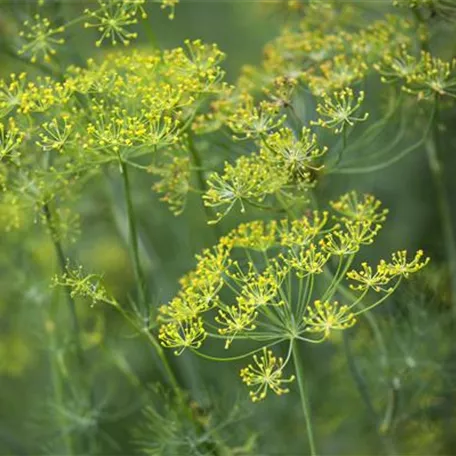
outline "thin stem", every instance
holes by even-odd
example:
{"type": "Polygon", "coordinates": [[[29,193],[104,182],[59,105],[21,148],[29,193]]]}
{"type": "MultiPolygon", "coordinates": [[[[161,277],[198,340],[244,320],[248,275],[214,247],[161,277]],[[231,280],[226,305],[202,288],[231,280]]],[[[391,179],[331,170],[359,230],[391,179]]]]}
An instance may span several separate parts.
{"type": "MultiPolygon", "coordinates": [[[[206,191],[206,185],[203,172],[202,161],[199,152],[196,147],[194,141],[193,137],[190,132],[188,135],[188,148],[190,152],[194,166],[198,183],[199,190],[203,195],[206,191]]],[[[215,218],[214,217],[209,207],[205,206],[204,201],[202,201],[203,208],[206,215],[207,223],[215,218]]],[[[220,239],[221,235],[219,228],[216,224],[212,224],[213,228],[213,232],[216,239],[220,239]]]]}
{"type": "MultiPolygon", "coordinates": [[[[45,333],[47,334],[50,346],[50,352],[49,361],[51,369],[51,375],[55,402],[57,406],[63,408],[64,406],[64,401],[63,382],[60,371],[58,360],[56,354],[58,349],[55,332],[55,327],[53,321],[49,319],[48,321],[43,321],[45,333]]],[[[64,446],[66,454],[73,454],[74,451],[71,433],[63,433],[63,440],[64,446]]]]}
{"type": "MultiPolygon", "coordinates": [[[[139,250],[137,226],[133,205],[128,169],[128,165],[120,159],[121,172],[123,179],[125,198],[127,209],[127,213],[129,228],[130,241],[134,272],[137,284],[140,302],[145,311],[147,307],[147,302],[146,285],[143,271],[141,265],[139,254],[139,250]]],[[[155,350],[163,365],[165,371],[172,386],[177,393],[181,390],[175,375],[163,350],[159,343],[153,334],[148,329],[141,331],[147,338],[155,350]]]]}
{"type": "MultiPolygon", "coordinates": [[[[61,275],[67,273],[67,266],[66,257],[64,253],[62,245],[60,241],[56,226],[55,225],[50,207],[48,203],[44,203],[42,208],[56,254],[61,275]]],[[[69,288],[65,288],[69,308],[73,326],[73,335],[79,361],[81,365],[85,365],[80,335],[81,334],[80,325],[76,311],[76,305],[69,288]]]]}
{"type": "Polygon", "coordinates": [[[150,331],[147,330],[142,332],[149,341],[155,350],[159,358],[163,365],[165,371],[172,386],[176,393],[176,395],[180,393],[181,389],[178,382],[173,370],[164,352],[164,351],[155,337],[150,331]]]}
{"type": "Polygon", "coordinates": [[[335,165],[336,167],[341,161],[343,156],[343,152],[346,150],[347,146],[347,129],[345,125],[344,126],[342,132],[342,147],[339,152],[338,155],[335,165]]]}
{"type": "Polygon", "coordinates": [[[446,246],[447,259],[450,273],[451,301],[454,313],[456,310],[456,245],[454,235],[455,233],[452,221],[452,213],[445,186],[443,165],[439,157],[439,133],[438,128],[439,98],[437,94],[435,101],[436,105],[433,128],[432,138],[426,142],[426,153],[428,161],[428,165],[432,175],[436,192],[437,203],[441,221],[443,238],[446,246]]]}
{"type": "Polygon", "coordinates": [[[146,288],[146,284],[140,260],[139,251],[137,224],[133,206],[129,176],[128,171],[128,166],[124,161],[120,160],[121,174],[122,174],[124,190],[128,221],[130,242],[134,273],[137,285],[139,299],[144,311],[147,306],[146,288]]]}
{"type": "Polygon", "coordinates": [[[306,426],[307,434],[310,450],[310,456],[316,456],[316,452],[314,438],[313,434],[312,423],[305,390],[303,373],[302,366],[298,351],[297,346],[295,342],[293,342],[292,353],[299,390],[301,401],[302,408],[304,415],[306,426]]]}
{"type": "Polygon", "coordinates": [[[347,168],[334,169],[330,170],[327,174],[361,174],[374,172],[379,171],[388,167],[399,161],[409,154],[413,151],[419,148],[426,140],[433,126],[436,112],[436,103],[434,103],[432,112],[429,121],[428,125],[426,127],[423,135],[417,142],[406,148],[386,161],[371,166],[347,168]]]}
{"type": "Polygon", "coordinates": [[[360,370],[357,364],[351,348],[349,335],[344,330],[343,335],[344,349],[347,361],[347,364],[352,377],[357,389],[367,409],[378,435],[388,454],[395,454],[395,450],[393,444],[389,438],[383,434],[378,432],[379,418],[374,406],[367,383],[360,370]]]}

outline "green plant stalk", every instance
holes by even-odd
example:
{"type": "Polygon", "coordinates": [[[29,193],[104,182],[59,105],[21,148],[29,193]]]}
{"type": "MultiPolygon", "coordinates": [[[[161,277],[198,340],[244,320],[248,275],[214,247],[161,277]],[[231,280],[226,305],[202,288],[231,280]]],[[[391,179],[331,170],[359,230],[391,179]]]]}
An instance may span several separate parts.
{"type": "Polygon", "coordinates": [[[299,390],[302,408],[304,415],[306,426],[308,441],[309,441],[310,453],[311,456],[316,456],[316,451],[311,418],[305,390],[304,379],[301,361],[299,355],[296,342],[294,340],[292,349],[292,353],[299,390]]]}
{"type": "MultiPolygon", "coordinates": [[[[439,94],[435,94],[434,113],[432,120],[432,140],[425,143],[426,154],[429,168],[433,178],[436,192],[438,208],[441,220],[443,237],[446,247],[446,251],[450,277],[451,297],[452,311],[456,314],[456,245],[454,236],[455,232],[453,226],[451,212],[451,207],[446,192],[443,173],[443,165],[439,157],[439,151],[440,147],[439,140],[438,122],[439,116],[439,94]]],[[[424,39],[420,39],[421,50],[429,52],[430,47],[429,38],[429,25],[418,9],[413,10],[417,24],[426,25],[426,34],[424,39]]]]}
{"type": "MultiPolygon", "coordinates": [[[[48,203],[44,203],[43,208],[42,208],[56,254],[60,271],[64,275],[67,271],[66,256],[65,256],[62,245],[59,239],[53,220],[52,212],[48,203]]],[[[73,335],[79,361],[82,367],[85,363],[81,341],[81,333],[79,320],[77,315],[75,302],[69,289],[66,289],[66,294],[71,317],[73,325],[73,335]]]]}
{"type": "Polygon", "coordinates": [[[145,331],[145,335],[155,350],[159,358],[163,365],[163,367],[168,377],[170,383],[176,394],[180,394],[182,392],[176,377],[166,356],[163,349],[160,345],[156,338],[149,331],[145,331]]]}
{"type": "Polygon", "coordinates": [[[443,164],[439,157],[439,150],[440,150],[438,125],[439,103],[439,98],[437,94],[435,101],[436,104],[432,138],[425,143],[426,154],[430,171],[433,179],[436,192],[437,203],[442,227],[442,233],[445,245],[450,277],[451,297],[452,310],[456,313],[456,250],[455,233],[452,221],[451,209],[445,186],[443,164]]]}
{"type": "MultiPolygon", "coordinates": [[[[45,326],[45,331],[48,335],[50,346],[51,344],[51,355],[49,360],[51,368],[52,386],[53,384],[54,398],[56,404],[63,407],[64,403],[62,383],[58,365],[55,354],[57,343],[56,345],[55,328],[46,328],[45,326]]],[[[74,453],[72,438],[71,434],[66,432],[63,437],[64,445],[65,450],[66,454],[70,455],[74,453]]]]}
{"type": "MultiPolygon", "coordinates": [[[[196,147],[194,141],[191,131],[188,135],[188,146],[191,156],[193,162],[195,166],[195,170],[198,184],[198,189],[203,195],[206,190],[206,185],[204,177],[201,158],[199,152],[196,147]]],[[[207,223],[214,218],[212,213],[210,209],[204,203],[204,201],[201,202],[206,216],[207,223]]],[[[216,240],[218,240],[221,236],[221,234],[217,224],[212,224],[213,228],[213,232],[216,240]]]]}
{"type": "MultiPolygon", "coordinates": [[[[129,231],[131,252],[135,277],[137,283],[139,299],[144,311],[147,306],[147,298],[144,274],[141,265],[139,253],[138,236],[137,225],[134,210],[127,164],[120,159],[120,164],[123,181],[126,206],[127,206],[127,215],[129,227],[129,231]]],[[[143,332],[153,347],[162,364],[171,385],[176,393],[180,393],[180,388],[177,379],[161,346],[155,337],[148,329],[143,332]]]]}
{"type": "Polygon", "coordinates": [[[139,253],[139,249],[137,225],[133,204],[129,175],[128,166],[124,161],[120,160],[120,164],[123,183],[129,231],[131,253],[133,268],[137,286],[139,301],[144,311],[147,306],[147,301],[146,284],[143,270],[142,269],[139,253]]]}
{"type": "Polygon", "coordinates": [[[396,453],[393,443],[384,432],[379,432],[379,417],[375,409],[367,383],[358,366],[352,351],[348,334],[344,330],[343,334],[344,350],[346,356],[348,368],[361,398],[365,405],[380,440],[388,454],[393,455],[396,453]]]}

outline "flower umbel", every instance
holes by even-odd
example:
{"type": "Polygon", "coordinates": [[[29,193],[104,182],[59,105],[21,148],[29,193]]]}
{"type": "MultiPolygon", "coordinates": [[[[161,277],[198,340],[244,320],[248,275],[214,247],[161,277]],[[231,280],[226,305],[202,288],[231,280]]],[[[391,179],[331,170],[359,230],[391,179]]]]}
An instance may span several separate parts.
{"type": "Polygon", "coordinates": [[[261,356],[253,355],[254,364],[250,364],[241,370],[240,375],[244,383],[252,389],[249,394],[253,402],[257,402],[263,400],[267,395],[269,388],[278,395],[281,395],[289,392],[289,390],[285,385],[294,381],[295,377],[294,374],[288,378],[283,378],[283,371],[285,364],[283,358],[279,358],[275,357],[272,351],[264,348],[261,356]]]}
{"type": "Polygon", "coordinates": [[[368,117],[368,112],[360,117],[354,115],[356,111],[360,108],[364,99],[364,93],[362,90],[357,97],[351,88],[347,88],[340,91],[333,92],[332,95],[324,94],[321,101],[316,108],[318,113],[321,117],[315,122],[312,123],[326,128],[333,129],[336,134],[341,133],[345,129],[353,126],[357,123],[365,121],[368,117]]]}
{"type": "Polygon", "coordinates": [[[31,62],[35,63],[39,58],[43,58],[46,61],[50,61],[51,57],[56,54],[55,46],[64,44],[64,38],[57,36],[64,32],[64,26],[53,28],[48,18],[42,18],[38,13],[30,20],[26,20],[24,23],[24,30],[19,33],[19,36],[26,41],[18,51],[18,55],[26,55],[30,57],[31,62]]]}
{"type": "Polygon", "coordinates": [[[327,338],[332,330],[343,330],[352,327],[356,322],[356,316],[350,311],[350,307],[346,305],[340,305],[338,301],[331,302],[327,301],[323,302],[317,299],[312,307],[308,309],[308,315],[303,320],[306,326],[306,331],[313,333],[323,333],[323,337],[327,338]]]}

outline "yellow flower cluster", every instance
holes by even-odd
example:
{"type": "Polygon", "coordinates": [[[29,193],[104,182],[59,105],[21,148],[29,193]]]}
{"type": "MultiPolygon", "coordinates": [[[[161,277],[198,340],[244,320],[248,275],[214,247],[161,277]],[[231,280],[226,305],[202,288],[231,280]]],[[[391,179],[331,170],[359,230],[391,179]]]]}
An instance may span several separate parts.
{"type": "Polygon", "coordinates": [[[375,66],[381,75],[383,82],[387,83],[399,81],[403,84],[402,89],[409,93],[417,95],[419,99],[428,99],[437,96],[445,96],[456,97],[456,59],[449,61],[444,61],[438,58],[432,56],[429,52],[423,51],[419,57],[414,56],[406,46],[402,46],[400,52],[392,54],[385,55],[381,63],[375,66]]]}
{"type": "Polygon", "coordinates": [[[356,322],[356,318],[347,305],[340,305],[338,301],[331,302],[327,301],[323,302],[319,300],[314,302],[313,307],[309,308],[307,316],[304,317],[304,322],[306,325],[306,331],[312,333],[323,333],[324,337],[328,337],[331,331],[336,330],[343,330],[352,327],[356,322]]]}
{"type": "Polygon", "coordinates": [[[117,303],[113,297],[111,297],[102,283],[101,277],[95,274],[86,274],[81,266],[73,268],[67,265],[66,272],[59,276],[54,276],[52,283],[53,286],[60,286],[68,288],[72,297],[78,297],[90,300],[92,306],[100,302],[107,303],[117,307],[117,303]]]}
{"type": "Polygon", "coordinates": [[[0,162],[6,158],[13,159],[12,155],[20,146],[24,139],[25,134],[19,130],[14,119],[15,118],[10,118],[7,123],[0,123],[0,162]]]}
{"type": "MultiPolygon", "coordinates": [[[[404,250],[394,253],[390,262],[382,260],[375,270],[365,262],[361,264],[361,271],[350,270],[360,248],[373,242],[386,218],[387,211],[373,195],[359,195],[351,191],[332,203],[332,218],[329,211],[314,211],[299,219],[266,222],[256,221],[243,224],[221,239],[216,247],[198,256],[196,268],[181,280],[181,290],[169,304],[160,307],[160,337],[165,347],[173,347],[178,355],[187,348],[198,350],[207,339],[222,339],[228,350],[236,340],[250,340],[265,348],[286,340],[319,343],[329,338],[332,332],[349,328],[355,324],[357,316],[381,304],[396,290],[402,279],[422,269],[428,261],[419,250],[411,261],[404,250]],[[343,303],[335,299],[344,280],[352,281],[351,289],[361,294],[347,298],[347,292],[342,295],[343,303]],[[332,273],[334,261],[337,265],[336,271],[332,273]]],[[[272,354],[263,360],[257,357],[256,367],[250,366],[242,370],[242,379],[250,386],[259,387],[251,393],[253,401],[263,399],[268,389],[281,393],[281,374],[288,361],[278,362],[272,354]],[[276,372],[278,383],[268,383],[272,372],[276,372]]]]}
{"type": "Polygon", "coordinates": [[[163,194],[161,200],[169,204],[171,211],[176,215],[181,214],[184,209],[190,187],[190,181],[191,173],[190,160],[188,156],[171,156],[169,160],[158,166],[150,166],[148,171],[152,174],[160,177],[160,180],[153,185],[153,190],[160,194],[163,194]]]}
{"type": "Polygon", "coordinates": [[[324,94],[321,101],[317,106],[317,111],[320,117],[314,124],[326,128],[333,129],[336,134],[340,133],[349,127],[351,127],[356,123],[366,121],[369,113],[365,113],[361,118],[353,115],[360,107],[364,99],[364,92],[360,91],[358,96],[355,97],[353,90],[349,88],[334,92],[330,95],[324,94]]]}
{"type": "Polygon", "coordinates": [[[289,392],[289,390],[285,385],[294,381],[294,374],[288,378],[283,377],[284,362],[283,358],[276,358],[271,350],[264,349],[261,356],[254,355],[254,364],[250,364],[241,370],[240,375],[244,383],[248,386],[254,388],[250,393],[250,397],[253,402],[257,402],[265,398],[269,388],[278,395],[281,395],[289,392]]]}
{"type": "Polygon", "coordinates": [[[324,147],[318,147],[316,136],[307,128],[302,129],[301,134],[297,137],[290,128],[286,127],[265,136],[258,143],[261,151],[247,156],[241,156],[234,164],[226,163],[223,174],[213,173],[208,177],[208,189],[203,198],[207,207],[222,207],[225,211],[218,211],[215,223],[225,216],[234,206],[238,201],[241,207],[241,212],[245,211],[245,203],[256,205],[263,202],[266,198],[278,198],[282,195],[292,195],[295,202],[302,198],[302,191],[313,186],[317,172],[321,170],[320,160],[328,150],[324,147]]]}
{"type": "MultiPolygon", "coordinates": [[[[173,211],[179,212],[183,209],[190,186],[191,171],[190,152],[185,146],[186,134],[196,116],[204,111],[206,103],[217,93],[225,91],[224,73],[220,65],[224,55],[217,47],[197,41],[186,41],[185,47],[170,50],[146,52],[116,52],[105,56],[101,63],[89,59],[86,68],[69,67],[60,82],[50,77],[39,77],[34,80],[27,80],[26,74],[14,75],[0,82],[0,151],[2,160],[7,156],[14,156],[16,166],[2,167],[1,174],[2,186],[14,195],[8,201],[17,201],[16,207],[28,207],[32,218],[35,211],[40,212],[42,204],[52,202],[57,196],[61,202],[76,194],[74,185],[82,181],[80,177],[88,177],[98,172],[101,166],[113,163],[118,168],[120,162],[132,164],[157,176],[158,183],[152,188],[163,194],[173,211]],[[134,162],[144,154],[152,158],[150,167],[134,162]]],[[[2,192],[1,198],[7,200],[6,192],[2,192]]]]}
{"type": "Polygon", "coordinates": [[[35,63],[38,59],[42,59],[47,62],[50,61],[51,57],[56,54],[55,46],[64,44],[65,40],[61,37],[58,36],[63,33],[65,29],[63,26],[60,26],[53,28],[51,22],[48,18],[42,18],[38,13],[31,19],[23,22],[24,30],[19,33],[19,37],[23,39],[26,42],[21,47],[18,52],[19,55],[25,55],[29,57],[32,63],[35,63]]]}

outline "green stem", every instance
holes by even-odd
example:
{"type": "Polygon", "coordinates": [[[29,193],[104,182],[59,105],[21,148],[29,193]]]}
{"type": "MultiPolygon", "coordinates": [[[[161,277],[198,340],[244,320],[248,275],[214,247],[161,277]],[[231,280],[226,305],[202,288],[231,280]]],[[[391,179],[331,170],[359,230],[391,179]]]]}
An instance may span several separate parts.
{"type": "MultiPolygon", "coordinates": [[[[53,321],[49,320],[49,323],[45,321],[43,322],[45,331],[48,335],[51,355],[49,360],[51,369],[51,373],[55,404],[60,407],[64,408],[64,399],[63,384],[58,363],[56,358],[57,348],[58,350],[55,332],[55,327],[53,321]]],[[[71,433],[65,432],[63,435],[63,441],[66,454],[70,455],[74,453],[74,451],[71,433]]]]}
{"type": "Polygon", "coordinates": [[[378,431],[379,422],[379,418],[374,406],[368,386],[366,381],[356,362],[356,359],[353,354],[349,336],[344,330],[343,335],[344,349],[347,361],[347,364],[357,390],[366,407],[379,438],[388,454],[395,454],[396,452],[393,443],[389,437],[378,431]]]}
{"type": "MultiPolygon", "coordinates": [[[[42,208],[56,254],[61,274],[65,274],[67,270],[66,256],[65,256],[53,218],[52,212],[48,203],[44,203],[43,208],[42,208]]],[[[80,325],[77,314],[75,302],[72,296],[69,288],[65,288],[69,308],[73,326],[73,335],[79,361],[82,367],[85,363],[82,347],[80,333],[81,335],[80,325]]]]}
{"type": "Polygon", "coordinates": [[[445,243],[450,276],[451,300],[453,311],[456,312],[456,246],[454,234],[455,233],[452,221],[452,212],[445,186],[443,163],[441,161],[439,157],[439,142],[438,119],[439,98],[436,95],[436,111],[434,121],[432,139],[426,142],[426,153],[428,161],[428,165],[433,179],[436,192],[437,203],[441,221],[443,238],[445,243]]]}
{"type": "Polygon", "coordinates": [[[343,155],[343,153],[347,147],[347,129],[345,125],[344,125],[342,133],[342,147],[339,152],[338,155],[335,165],[336,166],[341,162],[343,155]]]}
{"type": "Polygon", "coordinates": [[[128,222],[131,252],[134,272],[137,285],[139,300],[144,311],[147,307],[146,286],[145,279],[141,264],[139,253],[139,249],[137,225],[133,204],[131,190],[129,175],[128,166],[124,161],[120,160],[121,174],[122,174],[128,222]]]}
{"type": "Polygon", "coordinates": [[[304,379],[301,361],[299,355],[296,343],[293,341],[292,353],[300,395],[302,408],[304,415],[306,426],[307,434],[310,450],[310,456],[316,456],[316,452],[311,419],[310,412],[307,400],[304,383],[304,379]]]}
{"type": "Polygon", "coordinates": [[[379,171],[388,167],[399,161],[412,152],[417,149],[423,144],[424,144],[430,133],[435,122],[437,107],[437,103],[434,103],[431,114],[423,135],[417,142],[411,145],[392,157],[388,160],[378,164],[369,166],[361,167],[334,169],[329,171],[327,174],[361,174],[379,171]]]}
{"type": "MultiPolygon", "coordinates": [[[[139,253],[138,235],[137,226],[134,210],[127,164],[120,159],[120,164],[124,187],[126,205],[129,228],[129,232],[134,272],[137,284],[140,303],[145,311],[147,307],[147,300],[146,285],[143,271],[141,265],[139,253]]],[[[180,392],[179,384],[167,358],[162,348],[154,335],[148,330],[143,332],[153,347],[163,365],[169,381],[176,393],[180,392]]]]}
{"type": "Polygon", "coordinates": [[[155,350],[161,362],[168,377],[170,383],[174,390],[176,394],[181,394],[181,389],[179,385],[178,381],[166,356],[162,348],[157,340],[153,334],[148,331],[144,331],[145,335],[155,350]]]}
{"type": "MultiPolygon", "coordinates": [[[[195,169],[198,185],[198,189],[203,195],[206,191],[206,185],[204,177],[202,162],[199,152],[196,147],[194,141],[192,133],[188,133],[188,146],[195,169]]],[[[203,208],[208,222],[214,219],[214,216],[211,212],[210,208],[205,205],[203,200],[202,202],[203,208]]],[[[221,237],[221,235],[219,228],[216,224],[212,224],[216,241],[221,237]]]]}

